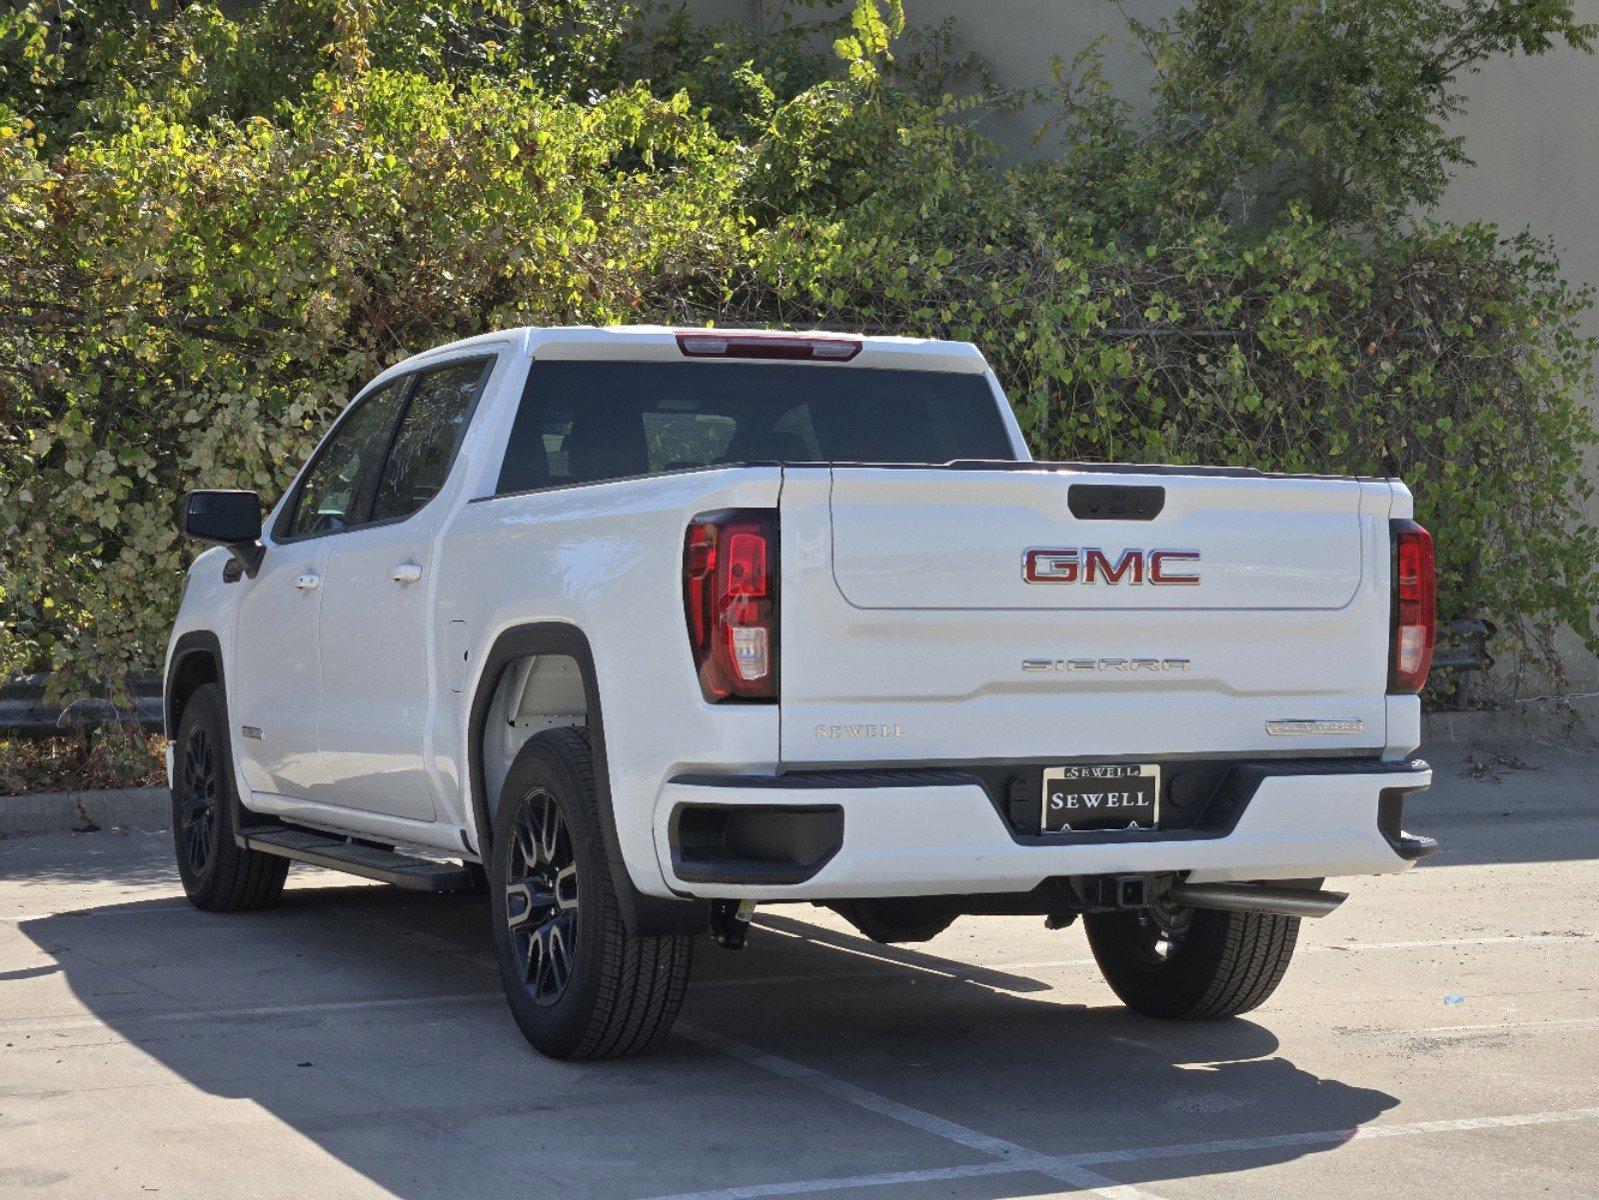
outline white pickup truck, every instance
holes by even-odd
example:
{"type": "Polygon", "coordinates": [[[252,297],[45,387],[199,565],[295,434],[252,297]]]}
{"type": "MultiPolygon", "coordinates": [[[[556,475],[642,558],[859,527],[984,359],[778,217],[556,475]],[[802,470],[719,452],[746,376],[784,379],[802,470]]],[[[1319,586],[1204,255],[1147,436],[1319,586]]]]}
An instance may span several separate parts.
{"type": "Polygon", "coordinates": [[[565,1059],[632,1054],[663,1037],[683,1000],[696,935],[739,946],[756,903],[825,903],[880,941],[926,940],[966,913],[1042,915],[1056,928],[1081,917],[1107,982],[1132,1009],[1162,1019],[1227,1017],[1262,1003],[1287,968],[1300,917],[1326,915],[1342,900],[1325,878],[1403,871],[1436,844],[1401,830],[1403,799],[1431,782],[1415,750],[1433,636],[1433,549],[1403,484],[1389,479],[1263,475],[1255,470],[1033,462],[996,379],[973,345],[909,339],[633,327],[517,329],[457,342],[398,363],[358,394],[268,515],[253,492],[191,491],[181,506],[183,532],[218,545],[195,559],[169,649],[165,695],[177,859],[187,894],[200,908],[239,911],[275,902],[294,859],[425,890],[488,887],[494,943],[512,1013],[533,1046],[565,1059]]]}

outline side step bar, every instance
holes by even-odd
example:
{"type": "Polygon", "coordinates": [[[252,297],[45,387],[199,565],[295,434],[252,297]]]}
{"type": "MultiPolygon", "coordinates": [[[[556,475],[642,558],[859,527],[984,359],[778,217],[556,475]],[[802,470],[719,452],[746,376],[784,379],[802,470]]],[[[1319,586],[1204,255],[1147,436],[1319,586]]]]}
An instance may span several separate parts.
{"type": "Polygon", "coordinates": [[[1330,914],[1347,898],[1347,893],[1302,889],[1264,884],[1183,884],[1174,885],[1167,894],[1172,901],[1190,907],[1245,912],[1259,912],[1316,919],[1330,914]]]}
{"type": "Polygon", "coordinates": [[[265,826],[244,829],[236,834],[236,842],[240,847],[388,883],[403,889],[427,892],[448,892],[469,890],[473,883],[467,868],[459,864],[432,861],[350,842],[337,836],[281,826],[265,826]]]}

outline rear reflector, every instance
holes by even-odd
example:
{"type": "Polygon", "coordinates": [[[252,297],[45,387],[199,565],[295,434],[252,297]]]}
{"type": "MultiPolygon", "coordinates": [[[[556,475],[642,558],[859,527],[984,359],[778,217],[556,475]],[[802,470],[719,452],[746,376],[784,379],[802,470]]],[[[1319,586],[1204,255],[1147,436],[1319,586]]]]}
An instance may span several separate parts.
{"type": "Polygon", "coordinates": [[[734,357],[741,358],[819,361],[848,361],[860,353],[861,343],[856,339],[803,337],[791,335],[753,333],[722,334],[708,333],[680,333],[675,336],[681,353],[690,357],[734,357]]]}
{"type": "Polygon", "coordinates": [[[689,638],[703,693],[708,701],[777,699],[776,554],[776,518],[773,510],[734,510],[697,517],[686,530],[683,573],[684,602],[689,638]]]}
{"type": "Polygon", "coordinates": [[[1413,520],[1390,521],[1393,549],[1393,625],[1391,645],[1390,694],[1411,694],[1419,692],[1426,683],[1432,659],[1435,637],[1435,570],[1433,542],[1427,530],[1413,520]]]}

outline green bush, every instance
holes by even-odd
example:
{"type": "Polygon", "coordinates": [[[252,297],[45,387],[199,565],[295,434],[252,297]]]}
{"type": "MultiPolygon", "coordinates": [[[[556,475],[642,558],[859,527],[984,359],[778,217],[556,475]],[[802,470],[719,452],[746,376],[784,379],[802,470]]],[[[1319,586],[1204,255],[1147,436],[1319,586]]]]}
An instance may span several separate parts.
{"type": "MultiPolygon", "coordinates": [[[[984,242],[955,251],[914,238],[840,239],[826,273],[806,278],[807,312],[822,324],[919,331],[977,341],[999,373],[1037,457],[1069,460],[1234,464],[1281,471],[1400,476],[1415,493],[1418,514],[1438,540],[1441,617],[1480,616],[1501,626],[1503,651],[1557,674],[1553,629],[1564,620],[1593,647],[1599,542],[1580,514],[1593,489],[1583,451],[1594,439],[1583,397],[1591,390],[1593,343],[1574,332],[1586,300],[1561,283],[1549,248],[1526,235],[1502,243],[1491,226],[1427,226],[1375,239],[1318,223],[1292,208],[1278,226],[1242,244],[1205,225],[1128,249],[1032,228],[1023,195],[995,201],[984,242]]],[[[794,294],[767,278],[747,319],[777,319],[794,294]]],[[[785,231],[808,268],[828,230],[785,231]]]]}
{"type": "Polygon", "coordinates": [[[283,488],[321,429],[360,383],[407,352],[505,324],[640,321],[815,325],[972,338],[991,358],[1039,456],[1404,475],[1441,549],[1443,615],[1493,619],[1522,661],[1558,673],[1550,636],[1564,622],[1596,649],[1599,541],[1579,515],[1592,487],[1581,458],[1595,437],[1586,409],[1594,348],[1576,332],[1587,297],[1565,286],[1548,246],[1483,225],[1412,223],[1402,215],[1460,156],[1441,124],[1458,103],[1451,80],[1486,54],[1590,38],[1559,0],[1489,14],[1468,0],[1478,30],[1424,71],[1416,54],[1377,54],[1377,88],[1350,49],[1374,16],[1437,33],[1438,0],[1350,0],[1305,11],[1198,1],[1168,25],[1133,31],[1160,67],[1153,107],[1142,117],[1111,93],[1092,47],[1032,101],[1049,119],[1050,156],[1001,170],[980,133],[986,111],[1015,104],[954,53],[948,28],[910,38],[894,5],[802,6],[759,35],[591,0],[266,0],[231,17],[210,4],[171,4],[147,16],[114,3],[29,0],[0,19],[0,622],[0,671],[55,670],[67,687],[101,692],[158,663],[189,554],[172,531],[174,498],[190,485],[283,488]],[[1283,47],[1315,67],[1330,106],[1284,98],[1283,47]],[[1405,132],[1377,156],[1362,129],[1375,120],[1405,132]],[[1248,125],[1222,116],[1275,103],[1289,116],[1248,125]],[[818,20],[839,61],[816,51],[818,20]]]}

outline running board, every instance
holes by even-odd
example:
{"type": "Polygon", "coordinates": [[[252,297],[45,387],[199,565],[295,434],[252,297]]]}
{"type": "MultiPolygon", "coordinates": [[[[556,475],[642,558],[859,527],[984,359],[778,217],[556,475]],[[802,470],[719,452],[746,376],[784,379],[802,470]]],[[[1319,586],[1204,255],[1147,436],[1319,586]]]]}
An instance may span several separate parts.
{"type": "Polygon", "coordinates": [[[237,845],[243,848],[391,884],[402,889],[427,892],[449,892],[470,890],[472,883],[468,870],[462,865],[417,858],[370,846],[352,843],[337,836],[281,826],[263,826],[243,830],[236,834],[237,845]]]}

